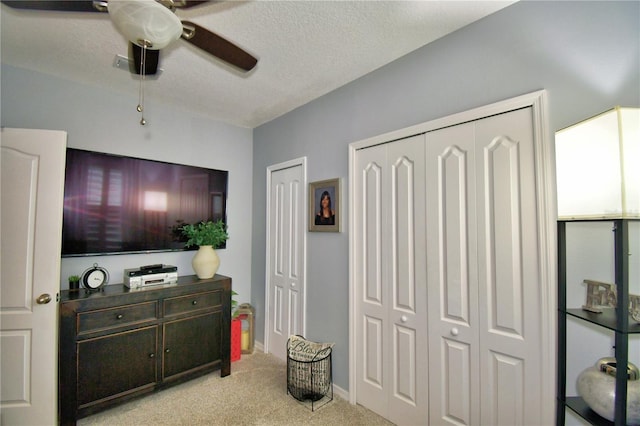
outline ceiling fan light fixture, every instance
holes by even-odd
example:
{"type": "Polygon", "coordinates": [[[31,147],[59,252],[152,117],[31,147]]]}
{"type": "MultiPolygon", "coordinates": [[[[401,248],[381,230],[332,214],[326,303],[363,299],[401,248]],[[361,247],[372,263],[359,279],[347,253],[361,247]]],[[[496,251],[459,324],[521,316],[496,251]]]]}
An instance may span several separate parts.
{"type": "Polygon", "coordinates": [[[143,47],[145,43],[147,48],[157,50],[164,48],[182,36],[182,25],[178,17],[168,9],[154,0],[109,0],[108,5],[108,12],[115,26],[129,41],[143,47]]]}

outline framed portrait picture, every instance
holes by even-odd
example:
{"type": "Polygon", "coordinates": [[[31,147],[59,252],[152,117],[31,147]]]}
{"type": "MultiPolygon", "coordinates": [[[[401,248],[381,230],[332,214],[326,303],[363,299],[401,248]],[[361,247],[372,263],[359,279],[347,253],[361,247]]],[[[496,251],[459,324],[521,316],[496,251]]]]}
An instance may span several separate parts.
{"type": "Polygon", "coordinates": [[[340,178],[326,180],[309,183],[309,231],[314,232],[340,232],[341,210],[341,183],[340,178]]]}

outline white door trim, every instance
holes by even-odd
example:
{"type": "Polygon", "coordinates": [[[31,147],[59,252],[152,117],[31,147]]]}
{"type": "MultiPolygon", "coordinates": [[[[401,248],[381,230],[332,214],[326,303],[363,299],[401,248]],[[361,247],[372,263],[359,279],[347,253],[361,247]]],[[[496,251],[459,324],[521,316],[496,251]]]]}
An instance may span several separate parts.
{"type": "MultiPolygon", "coordinates": [[[[556,291],[557,287],[556,260],[556,221],[554,140],[549,131],[547,112],[547,94],[545,89],[513,98],[402,129],[351,143],[349,147],[349,265],[355,265],[356,246],[355,235],[356,224],[355,207],[356,200],[354,190],[357,177],[356,154],[358,150],[446,127],[455,125],[522,108],[531,107],[534,115],[534,150],[536,169],[536,193],[539,222],[538,230],[541,283],[541,325],[543,346],[540,352],[543,356],[541,382],[542,396],[553,399],[555,392],[556,360],[556,318],[557,306],[556,291]]],[[[349,327],[350,336],[349,347],[349,399],[352,404],[356,404],[357,384],[356,321],[358,317],[356,294],[356,271],[350,266],[349,277],[349,294],[350,298],[349,327]]],[[[541,416],[553,423],[555,403],[545,404],[547,411],[541,416]]]]}
{"type": "MultiPolygon", "coordinates": [[[[267,167],[266,176],[266,234],[265,257],[265,302],[264,353],[269,353],[269,336],[270,322],[269,299],[269,279],[271,272],[271,255],[269,250],[272,236],[270,235],[271,205],[270,190],[271,186],[272,174],[277,171],[293,167],[301,166],[302,170],[304,194],[303,211],[303,217],[308,218],[307,205],[308,205],[307,176],[307,157],[302,157],[273,165],[267,167]]],[[[307,273],[307,232],[303,232],[303,256],[302,254],[304,275],[302,284],[304,297],[302,302],[303,316],[302,327],[303,335],[306,335],[306,295],[307,273]]]]}

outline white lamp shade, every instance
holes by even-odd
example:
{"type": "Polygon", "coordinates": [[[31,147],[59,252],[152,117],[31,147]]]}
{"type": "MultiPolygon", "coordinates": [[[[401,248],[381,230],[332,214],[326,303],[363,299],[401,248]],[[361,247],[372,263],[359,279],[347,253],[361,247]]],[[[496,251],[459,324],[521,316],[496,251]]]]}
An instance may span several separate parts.
{"type": "Polygon", "coordinates": [[[171,11],[154,0],[110,0],[107,4],[109,14],[115,26],[129,41],[142,46],[141,41],[147,41],[152,45],[147,47],[156,50],[162,49],[181,36],[183,27],[178,17],[171,11]]]}
{"type": "Polygon", "coordinates": [[[556,160],[558,215],[559,219],[630,218],[640,218],[640,108],[617,108],[604,113],[557,132],[555,140],[556,146],[556,160]]]}

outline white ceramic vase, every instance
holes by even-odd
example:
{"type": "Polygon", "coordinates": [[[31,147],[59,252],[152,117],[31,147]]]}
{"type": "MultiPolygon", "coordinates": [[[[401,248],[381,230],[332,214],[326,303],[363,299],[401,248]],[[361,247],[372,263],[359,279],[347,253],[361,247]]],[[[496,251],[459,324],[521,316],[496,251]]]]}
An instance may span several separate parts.
{"type": "MultiPolygon", "coordinates": [[[[610,362],[615,362],[615,358],[602,358],[595,366],[587,368],[578,376],[577,383],[577,389],[578,393],[592,410],[601,416],[611,421],[614,421],[615,396],[615,377],[602,371],[600,367],[603,363],[610,362]]],[[[640,380],[627,380],[627,425],[633,425],[640,424],[640,380]]],[[[630,363],[631,368],[637,372],[639,370],[630,363]]],[[[615,369],[611,372],[615,375],[615,369]]]]}
{"type": "Polygon", "coordinates": [[[203,279],[212,278],[218,270],[220,263],[218,255],[211,245],[200,246],[192,260],[192,266],[198,278],[203,279]]]}

